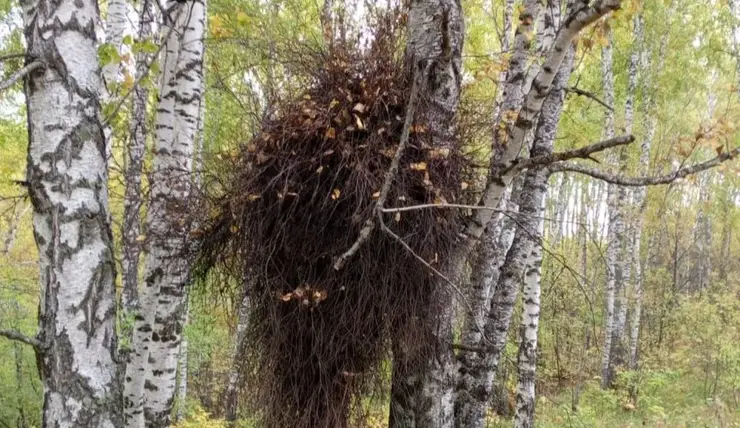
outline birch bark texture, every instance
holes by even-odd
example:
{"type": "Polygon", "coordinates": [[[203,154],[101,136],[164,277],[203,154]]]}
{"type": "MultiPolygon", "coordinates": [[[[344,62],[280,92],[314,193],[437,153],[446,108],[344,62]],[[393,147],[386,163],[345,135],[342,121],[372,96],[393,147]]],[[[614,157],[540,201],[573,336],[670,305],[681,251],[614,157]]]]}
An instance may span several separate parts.
{"type": "Polygon", "coordinates": [[[140,312],[136,315],[133,354],[126,373],[126,408],[127,426],[134,427],[146,426],[157,427],[169,426],[175,391],[178,354],[182,337],[185,288],[190,280],[189,261],[187,244],[190,230],[188,206],[192,186],[193,160],[200,119],[200,110],[203,97],[202,90],[206,4],[204,0],[195,0],[187,3],[171,2],[171,16],[165,18],[163,33],[167,35],[163,52],[161,83],[155,129],[155,140],[148,215],[147,222],[146,262],[140,312]]]}
{"type": "MultiPolygon", "coordinates": [[[[630,340],[629,369],[634,370],[638,369],[639,351],[639,340],[642,312],[644,275],[645,269],[641,253],[644,218],[644,214],[647,207],[647,188],[638,186],[635,190],[635,198],[634,203],[637,209],[634,225],[634,234],[632,242],[634,290],[634,305],[630,322],[630,340]]],[[[643,104],[644,111],[643,118],[644,136],[640,147],[639,170],[640,175],[647,175],[650,164],[650,154],[657,127],[657,118],[654,111],[656,106],[654,81],[656,76],[663,68],[667,48],[669,40],[669,31],[661,37],[656,67],[652,69],[652,56],[650,50],[644,48],[641,54],[642,58],[640,65],[643,70],[644,99],[643,104]]],[[[670,5],[666,18],[670,24],[677,4],[674,0],[670,5]]]]}
{"type": "MultiPolygon", "coordinates": [[[[549,172],[545,169],[535,169],[527,172],[521,196],[521,210],[531,214],[520,220],[528,224],[520,224],[517,233],[524,251],[525,257],[522,287],[522,296],[523,304],[518,355],[518,380],[516,390],[516,408],[514,420],[514,426],[518,428],[534,428],[535,400],[535,389],[541,285],[541,271],[543,250],[544,216],[544,204],[548,186],[549,172]]],[[[575,47],[570,47],[565,59],[562,63],[553,83],[553,87],[544,103],[538,122],[531,156],[550,155],[553,151],[553,147],[564,103],[565,89],[569,80],[575,54],[575,47]]]]}
{"type": "MultiPolygon", "coordinates": [[[[138,287],[139,283],[138,278],[141,245],[139,238],[141,231],[141,223],[140,212],[143,200],[142,195],[142,171],[148,133],[147,110],[149,91],[148,86],[140,84],[133,89],[132,100],[132,114],[129,128],[130,136],[126,149],[124,177],[124,209],[121,229],[122,245],[122,306],[124,311],[131,312],[136,310],[139,305],[138,287]]],[[[153,0],[142,0],[138,14],[139,18],[138,41],[142,42],[154,37],[154,30],[155,18],[153,0]]],[[[141,79],[148,71],[149,64],[153,62],[153,55],[143,51],[136,54],[136,78],[141,79]]]]}
{"type": "Polygon", "coordinates": [[[28,108],[28,124],[29,140],[27,178],[33,209],[34,236],[39,252],[39,282],[41,293],[39,306],[38,359],[44,390],[43,425],[62,428],[83,427],[115,428],[122,425],[120,404],[121,394],[117,366],[115,267],[108,201],[106,152],[99,94],[101,83],[95,29],[99,16],[97,4],[91,0],[41,1],[22,1],[28,55],[44,65],[27,76],[25,88],[28,108]]]}
{"type": "MultiPolygon", "coordinates": [[[[455,116],[459,105],[462,76],[462,54],[464,39],[464,25],[461,5],[458,0],[420,0],[412,3],[409,11],[408,20],[407,64],[415,75],[423,75],[419,93],[420,102],[415,114],[427,123],[432,145],[436,148],[455,150],[455,116]]],[[[400,352],[401,346],[395,346],[390,426],[394,428],[423,427],[452,427],[454,419],[454,407],[455,359],[450,346],[453,335],[454,310],[446,283],[434,278],[439,282],[431,299],[430,318],[425,322],[434,340],[432,354],[421,371],[407,360],[414,357],[400,352]]],[[[461,276],[453,273],[448,277],[458,284],[461,276]]]]}
{"type": "MultiPolygon", "coordinates": [[[[612,373],[611,358],[613,338],[616,323],[615,304],[617,283],[621,280],[621,271],[617,261],[619,254],[617,243],[621,241],[618,237],[620,225],[622,225],[621,216],[621,209],[619,209],[619,190],[615,184],[609,184],[607,198],[608,213],[609,217],[607,238],[608,242],[606,261],[607,275],[605,289],[605,318],[604,339],[601,368],[602,373],[601,384],[602,388],[610,387],[612,373]]],[[[614,102],[613,45],[613,35],[609,32],[607,45],[602,48],[602,66],[603,94],[604,102],[613,107],[614,102]]],[[[604,138],[610,138],[614,137],[614,110],[606,110],[604,120],[604,138]]],[[[616,163],[612,156],[611,163],[616,163]]]]}
{"type": "MultiPolygon", "coordinates": [[[[120,54],[120,50],[127,27],[127,20],[128,6],[125,0],[109,0],[107,7],[107,15],[105,23],[106,43],[108,44],[120,54]]],[[[107,86],[118,82],[121,66],[121,62],[117,61],[113,61],[103,66],[103,76],[104,82],[107,86]]]]}
{"type": "MultiPolygon", "coordinates": [[[[503,81],[502,98],[496,112],[492,146],[494,150],[494,164],[500,161],[504,153],[509,130],[524,100],[524,90],[527,85],[527,72],[526,67],[532,45],[534,29],[541,7],[540,0],[525,0],[514,38],[513,53],[503,81]]],[[[502,215],[489,224],[479,243],[478,263],[474,266],[471,311],[466,321],[467,329],[463,340],[466,345],[475,346],[480,344],[484,335],[489,339],[488,332],[480,331],[487,317],[493,292],[499,297],[502,290],[492,285],[499,283],[499,268],[505,264],[504,259],[513,241],[502,239],[504,220],[502,215]]],[[[483,427],[497,364],[491,364],[487,352],[480,355],[470,355],[466,353],[460,356],[459,378],[457,388],[455,416],[457,427],[483,427]]],[[[516,228],[513,222],[507,222],[512,233],[516,228]]],[[[512,192],[512,199],[518,199],[519,188],[516,195],[512,192]]]]}

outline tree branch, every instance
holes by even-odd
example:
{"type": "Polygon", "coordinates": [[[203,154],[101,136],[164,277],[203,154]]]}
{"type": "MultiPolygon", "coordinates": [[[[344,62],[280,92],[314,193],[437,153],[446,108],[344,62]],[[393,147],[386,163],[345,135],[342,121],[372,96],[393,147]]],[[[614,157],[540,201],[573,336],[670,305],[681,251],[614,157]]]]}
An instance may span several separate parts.
{"type": "Polygon", "coordinates": [[[383,208],[380,210],[384,213],[393,213],[410,211],[422,209],[435,208],[450,208],[469,209],[473,210],[480,209],[492,210],[495,212],[499,212],[503,211],[495,208],[485,206],[477,205],[451,204],[442,203],[438,204],[424,204],[401,207],[383,208]]]}
{"type": "MultiPolygon", "coordinates": [[[[491,207],[497,207],[507,187],[516,173],[511,167],[521,162],[519,158],[526,136],[535,123],[536,116],[540,111],[545,98],[549,92],[556,73],[560,66],[570,45],[581,31],[612,11],[621,8],[621,0],[599,0],[590,5],[585,5],[575,11],[565,20],[549,54],[534,81],[530,90],[526,96],[513,127],[509,132],[505,149],[500,160],[492,165],[480,205],[491,207]]],[[[493,215],[493,210],[476,210],[467,223],[463,234],[466,238],[466,250],[471,252],[493,215]]]]}
{"type": "Polygon", "coordinates": [[[6,80],[0,83],[0,91],[6,90],[20,79],[24,77],[33,71],[44,66],[42,62],[37,60],[30,63],[14,73],[6,80]]]}
{"type": "Polygon", "coordinates": [[[546,166],[555,163],[578,158],[595,160],[591,155],[617,146],[628,145],[636,140],[632,135],[624,135],[599,142],[577,149],[570,150],[549,155],[533,157],[533,158],[520,159],[511,167],[514,172],[539,166],[546,166]]]}
{"type": "Polygon", "coordinates": [[[0,62],[3,62],[7,60],[15,59],[20,58],[24,58],[26,55],[26,53],[9,53],[11,54],[0,55],[0,62]]]}
{"type": "Polygon", "coordinates": [[[386,172],[382,187],[371,217],[367,219],[359,234],[358,238],[352,246],[344,253],[336,259],[333,266],[335,270],[341,270],[348,259],[352,257],[369,238],[375,227],[375,216],[380,217],[383,212],[385,203],[391,188],[391,186],[397,175],[401,158],[408,143],[410,132],[415,114],[416,105],[418,101],[420,89],[420,83],[424,78],[428,72],[429,66],[428,65],[420,76],[417,70],[413,82],[399,145],[389,168],[386,172]]]}
{"type": "Polygon", "coordinates": [[[591,99],[595,101],[603,106],[607,109],[613,112],[614,111],[613,107],[609,105],[600,99],[594,94],[576,87],[567,87],[564,91],[571,93],[591,99]]]}
{"type": "Polygon", "coordinates": [[[581,164],[564,162],[553,164],[548,168],[550,173],[565,172],[574,172],[590,176],[594,178],[602,180],[608,183],[632,187],[637,187],[668,184],[676,180],[710,169],[719,165],[728,160],[732,159],[740,153],[740,147],[729,152],[721,154],[707,161],[690,166],[681,168],[673,172],[664,175],[654,176],[648,176],[628,177],[611,173],[581,164]]]}
{"type": "Polygon", "coordinates": [[[0,336],[5,337],[9,339],[21,342],[31,346],[38,350],[42,350],[43,348],[41,342],[34,338],[26,336],[21,333],[14,330],[4,330],[0,329],[0,336]]]}
{"type": "MultiPolygon", "coordinates": [[[[155,53],[152,55],[152,59],[145,67],[143,72],[137,76],[130,88],[127,91],[117,102],[110,113],[103,120],[103,126],[108,126],[113,118],[117,115],[125,102],[133,93],[137,87],[141,84],[142,80],[148,76],[152,67],[159,57],[161,52],[167,46],[167,41],[174,31],[175,26],[173,23],[170,27],[166,35],[162,38],[162,42],[155,53]]],[[[183,9],[179,9],[177,14],[174,19],[174,22],[178,20],[183,9]]]]}

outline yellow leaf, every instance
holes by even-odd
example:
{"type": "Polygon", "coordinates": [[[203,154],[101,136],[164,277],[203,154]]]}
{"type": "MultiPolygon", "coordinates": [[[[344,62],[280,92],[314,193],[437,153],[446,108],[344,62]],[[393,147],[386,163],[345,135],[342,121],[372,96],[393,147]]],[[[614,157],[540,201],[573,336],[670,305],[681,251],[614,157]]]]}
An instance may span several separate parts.
{"type": "Polygon", "coordinates": [[[341,194],[341,190],[336,188],[332,191],[331,196],[332,200],[336,200],[339,198],[341,194]]]}
{"type": "Polygon", "coordinates": [[[217,14],[210,17],[209,22],[209,28],[212,34],[218,38],[223,37],[230,35],[230,31],[224,27],[225,21],[221,15],[217,14]]]}
{"type": "Polygon", "coordinates": [[[330,102],[329,107],[329,109],[331,109],[337,105],[338,103],[339,105],[339,101],[335,99],[334,99],[330,102]]]}
{"type": "Polygon", "coordinates": [[[365,126],[359,117],[360,116],[354,115],[356,122],[357,128],[361,130],[365,130],[365,126]]]}
{"type": "Polygon", "coordinates": [[[137,242],[142,242],[146,240],[146,236],[142,234],[142,235],[137,236],[136,241],[137,242]]]}
{"type": "Polygon", "coordinates": [[[311,96],[309,94],[305,94],[303,97],[304,100],[311,100],[311,96]]]}
{"type": "Polygon", "coordinates": [[[411,132],[414,133],[424,133],[426,132],[426,128],[424,125],[420,124],[416,124],[412,126],[411,132]]]}
{"type": "Polygon", "coordinates": [[[426,162],[421,162],[417,163],[414,163],[410,164],[410,168],[411,170],[420,171],[424,171],[427,169],[427,165],[426,162]]]}
{"type": "Polygon", "coordinates": [[[237,233],[238,231],[239,230],[237,225],[232,225],[230,229],[231,232],[233,233],[237,233]]]}
{"type": "Polygon", "coordinates": [[[461,186],[460,184],[461,190],[466,190],[469,186],[470,185],[466,182],[461,182],[461,186]]]}
{"type": "Polygon", "coordinates": [[[248,16],[245,12],[241,11],[240,10],[237,14],[237,21],[240,23],[244,23],[248,21],[248,16]]]}
{"type": "Polygon", "coordinates": [[[378,199],[380,196],[380,192],[376,192],[372,194],[372,198],[374,199],[378,199]]]}
{"type": "Polygon", "coordinates": [[[135,81],[134,77],[131,73],[127,72],[124,75],[124,79],[122,83],[123,87],[128,90],[129,90],[134,87],[135,81]]]}
{"type": "Polygon", "coordinates": [[[280,298],[282,301],[286,302],[290,301],[293,296],[292,293],[285,293],[287,294],[283,294],[280,298]]]}
{"type": "Polygon", "coordinates": [[[324,166],[319,166],[319,168],[317,168],[316,172],[317,174],[321,174],[324,168],[324,166]]]}
{"type": "Polygon", "coordinates": [[[440,158],[445,159],[449,157],[450,153],[450,149],[448,148],[442,148],[438,149],[434,149],[429,152],[430,156],[432,159],[436,159],[440,158]]]}
{"type": "Polygon", "coordinates": [[[329,128],[328,128],[325,134],[325,137],[329,139],[335,139],[336,137],[336,132],[335,128],[331,127],[329,128]]]}
{"type": "Polygon", "coordinates": [[[261,198],[261,195],[257,194],[250,194],[247,199],[249,200],[247,201],[253,201],[257,200],[261,198]]]}
{"type": "Polygon", "coordinates": [[[364,112],[366,108],[364,104],[360,103],[358,103],[353,107],[353,111],[360,113],[362,113],[364,112]]]}

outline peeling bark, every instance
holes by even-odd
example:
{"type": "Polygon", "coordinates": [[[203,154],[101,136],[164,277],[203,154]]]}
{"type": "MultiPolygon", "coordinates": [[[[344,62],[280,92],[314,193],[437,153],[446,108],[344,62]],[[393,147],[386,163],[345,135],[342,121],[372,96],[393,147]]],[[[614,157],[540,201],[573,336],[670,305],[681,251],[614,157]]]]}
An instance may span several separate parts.
{"type": "Polygon", "coordinates": [[[39,251],[39,274],[40,296],[38,341],[43,345],[36,353],[44,389],[43,425],[61,428],[86,427],[111,428],[121,426],[120,391],[117,367],[116,304],[114,283],[115,267],[108,201],[107,169],[99,93],[101,85],[94,27],[99,18],[97,4],[89,0],[67,1],[22,1],[28,55],[45,65],[26,77],[29,141],[27,179],[33,210],[34,237],[39,251]]]}

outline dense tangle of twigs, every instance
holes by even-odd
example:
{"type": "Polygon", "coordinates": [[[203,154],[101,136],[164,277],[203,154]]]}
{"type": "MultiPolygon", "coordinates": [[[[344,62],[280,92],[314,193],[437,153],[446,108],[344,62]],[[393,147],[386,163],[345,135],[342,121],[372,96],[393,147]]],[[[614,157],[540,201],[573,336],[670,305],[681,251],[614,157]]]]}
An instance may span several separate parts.
{"type": "MultiPolygon", "coordinates": [[[[379,190],[399,143],[411,83],[398,48],[398,34],[380,24],[369,50],[335,47],[332,52],[315,56],[303,67],[310,72],[310,87],[290,99],[282,99],[262,122],[260,132],[233,155],[223,157],[228,166],[220,174],[220,190],[209,192],[209,218],[203,222],[198,266],[201,275],[215,268],[244,284],[250,300],[250,322],[242,355],[243,371],[267,427],[346,427],[356,398],[377,384],[380,364],[387,355],[393,338],[421,357],[427,344],[425,328],[434,274],[414,257],[419,256],[435,267],[444,261],[460,229],[460,211],[435,208],[383,214],[386,225],[409,246],[405,248],[379,228],[342,270],[332,269],[333,261],[353,244],[367,219],[372,217],[379,190]]],[[[423,118],[417,117],[388,198],[389,206],[398,207],[437,203],[461,203],[470,162],[458,149],[440,150],[431,147],[423,118]]]]}

